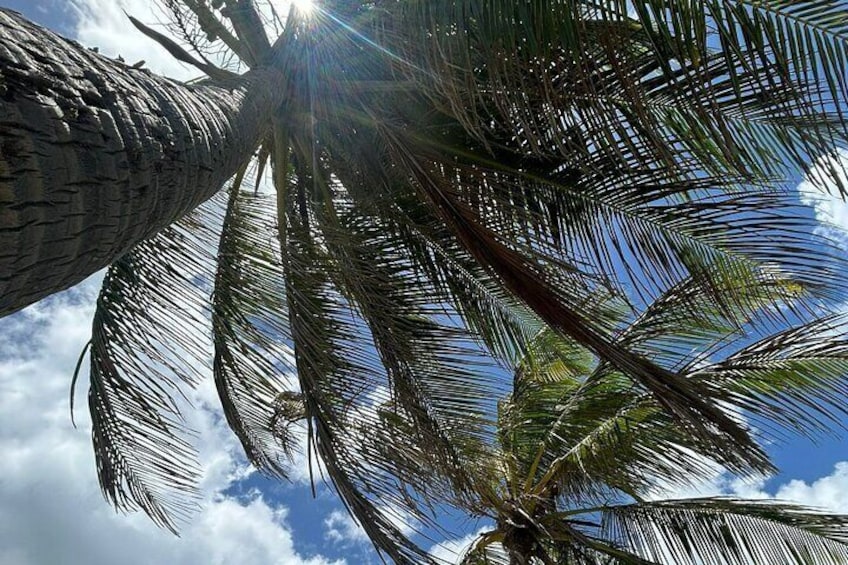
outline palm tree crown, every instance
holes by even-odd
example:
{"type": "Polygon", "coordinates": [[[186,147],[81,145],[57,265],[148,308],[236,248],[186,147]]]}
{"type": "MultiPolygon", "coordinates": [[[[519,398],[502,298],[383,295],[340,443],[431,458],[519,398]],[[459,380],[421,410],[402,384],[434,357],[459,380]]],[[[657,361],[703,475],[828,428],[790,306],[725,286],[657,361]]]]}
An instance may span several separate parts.
{"type": "MultiPolygon", "coordinates": [[[[749,501],[723,497],[670,500],[657,499],[657,494],[671,486],[692,488],[715,472],[715,463],[703,455],[705,447],[676,423],[649,394],[635,394],[629,379],[594,359],[573,342],[548,331],[539,335],[515,372],[514,391],[499,403],[496,442],[468,451],[463,467],[469,470],[472,494],[439,501],[494,521],[494,528],[481,534],[460,560],[462,564],[503,563],[512,565],[538,563],[594,564],[705,563],[844,563],[848,558],[848,518],[769,501],[749,501]]],[[[759,338],[746,347],[714,356],[711,360],[688,352],[686,346],[698,343],[700,351],[716,351],[734,330],[724,314],[704,308],[705,292],[690,281],[667,292],[621,334],[630,344],[659,346],[679,363],[694,365],[690,378],[709,381],[745,403],[754,419],[781,421],[801,434],[829,424],[829,409],[839,409],[848,357],[845,327],[831,320],[804,324],[759,338]],[[818,403],[802,404],[814,398],[818,403]]],[[[757,299],[767,299],[761,288],[757,299]]]]}

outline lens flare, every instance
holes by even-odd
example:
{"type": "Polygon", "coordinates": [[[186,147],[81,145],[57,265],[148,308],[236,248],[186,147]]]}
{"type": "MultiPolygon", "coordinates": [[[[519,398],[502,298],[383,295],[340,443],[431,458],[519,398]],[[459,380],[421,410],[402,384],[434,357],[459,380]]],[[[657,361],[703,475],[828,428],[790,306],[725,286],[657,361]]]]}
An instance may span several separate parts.
{"type": "Polygon", "coordinates": [[[304,15],[310,15],[315,9],[315,2],[312,0],[292,0],[292,3],[297,11],[304,15]]]}

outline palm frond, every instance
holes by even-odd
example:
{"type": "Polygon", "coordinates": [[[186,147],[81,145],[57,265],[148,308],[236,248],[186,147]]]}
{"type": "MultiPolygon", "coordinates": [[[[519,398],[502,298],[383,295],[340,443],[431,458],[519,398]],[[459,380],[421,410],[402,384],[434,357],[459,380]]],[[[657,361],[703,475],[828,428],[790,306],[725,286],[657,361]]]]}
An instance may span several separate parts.
{"type": "Polygon", "coordinates": [[[760,340],[722,360],[701,368],[692,375],[693,379],[703,380],[722,392],[726,400],[758,418],[764,429],[775,424],[807,437],[814,437],[814,433],[829,432],[843,426],[842,421],[846,413],[845,400],[848,396],[848,338],[844,319],[838,316],[830,316],[801,324],[760,340]]]}
{"type": "Polygon", "coordinates": [[[635,496],[654,491],[660,484],[685,486],[700,478],[705,480],[713,476],[719,461],[735,471],[744,474],[768,472],[771,468],[764,453],[755,460],[717,451],[715,445],[702,442],[675,423],[651,398],[634,391],[630,382],[619,375],[610,374],[600,381],[586,383],[584,379],[565,378],[521,383],[511,397],[501,403],[499,435],[504,457],[513,459],[523,492],[538,495],[555,489],[566,499],[607,500],[618,490],[635,496]]]}
{"type": "MultiPolygon", "coordinates": [[[[506,165],[507,151],[495,162],[476,149],[461,146],[469,140],[442,136],[435,140],[413,137],[412,146],[439,163],[444,184],[449,184],[457,199],[474,211],[483,223],[506,241],[523,243],[519,249],[528,256],[555,257],[605,279],[619,292],[649,300],[685,278],[697,278],[703,285],[755,284],[762,276],[777,271],[803,285],[812,293],[833,300],[843,289],[844,261],[836,243],[814,233],[817,224],[794,201],[792,196],[768,187],[747,186],[744,194],[737,192],[741,178],[704,176],[694,180],[677,180],[666,171],[633,167],[627,170],[606,169],[594,174],[575,173],[556,160],[506,165]]],[[[708,296],[724,309],[740,306],[728,304],[738,296],[717,289],[708,296]]],[[[423,129],[425,124],[415,123],[416,129],[423,129]]]]}
{"type": "Polygon", "coordinates": [[[351,319],[350,307],[332,284],[319,259],[321,244],[312,237],[310,215],[302,215],[297,199],[294,194],[286,204],[287,219],[283,260],[286,276],[286,292],[298,378],[304,399],[310,446],[321,459],[333,484],[348,509],[364,529],[375,546],[398,563],[430,563],[425,551],[415,545],[378,505],[386,505],[406,509],[416,518],[426,518],[400,486],[391,463],[384,464],[379,450],[364,432],[376,418],[375,407],[388,401],[385,375],[378,359],[362,339],[363,327],[351,319]]]}
{"type": "Polygon", "coordinates": [[[227,422],[238,437],[249,460],[260,470],[283,478],[287,473],[287,465],[297,448],[287,403],[279,404],[290,392],[295,380],[293,354],[287,345],[291,340],[285,306],[286,302],[284,276],[277,239],[273,236],[276,203],[266,195],[252,195],[237,184],[231,188],[217,255],[218,264],[213,295],[212,323],[214,347],[213,373],[227,422]]]}
{"type": "Polygon", "coordinates": [[[729,498],[703,498],[695,499],[637,503],[600,509],[599,533],[617,546],[660,563],[721,565],[757,563],[818,564],[840,564],[848,561],[848,521],[845,516],[826,514],[798,506],[770,501],[746,501],[729,498]]]}
{"type": "Polygon", "coordinates": [[[493,540],[486,539],[492,537],[490,533],[489,536],[484,535],[477,539],[462,555],[458,556],[458,560],[450,563],[452,565],[511,565],[509,556],[506,552],[501,544],[493,540]]]}
{"type": "Polygon", "coordinates": [[[331,275],[362,316],[368,327],[381,362],[386,371],[393,401],[410,415],[417,440],[425,455],[433,458],[432,466],[451,474],[455,490],[460,492],[470,487],[460,456],[453,444],[461,444],[485,434],[487,400],[496,390],[493,378],[486,374],[483,350],[472,347],[463,328],[438,323],[435,318],[440,314],[438,307],[430,303],[428,293],[420,291],[423,282],[407,275],[410,267],[403,256],[398,255],[391,239],[385,237],[381,224],[347,211],[339,214],[336,225],[321,225],[330,256],[338,266],[331,275]],[[464,442],[460,436],[468,436],[464,442]]]}
{"type": "Polygon", "coordinates": [[[513,136],[528,153],[576,158],[576,151],[601,153],[625,166],[656,164],[688,175],[687,155],[703,170],[735,172],[752,179],[787,173],[786,162],[803,167],[814,156],[845,142],[845,130],[837,116],[846,101],[841,66],[846,47],[843,24],[838,17],[842,2],[804,2],[760,4],[722,0],[687,3],[660,2],[635,6],[627,2],[544,2],[518,7],[512,3],[467,1],[444,5],[405,3],[392,6],[374,32],[378,42],[400,54],[399,70],[410,76],[446,112],[456,116],[465,129],[484,142],[499,130],[513,136]],[[389,24],[395,21],[415,21],[421,32],[414,36],[389,24]]]}
{"type": "Polygon", "coordinates": [[[379,219],[383,231],[392,238],[400,253],[410,262],[409,268],[422,278],[421,284],[427,288],[433,305],[448,305],[460,315],[468,328],[482,339],[494,354],[510,365],[525,354],[526,345],[543,325],[528,309],[512,296],[458,244],[450,231],[425,203],[420,203],[411,184],[386,177],[383,163],[374,160],[374,151],[364,150],[370,147],[369,131],[358,127],[356,131],[339,132],[328,140],[328,167],[338,179],[346,195],[362,213],[379,219]]]}
{"type": "Polygon", "coordinates": [[[722,280],[706,289],[702,280],[688,279],[674,286],[652,303],[618,335],[619,342],[659,361],[665,366],[683,370],[706,362],[723,348],[732,346],[738,338],[764,337],[772,331],[783,329],[793,319],[804,317],[813,311],[813,307],[804,303],[803,287],[779,272],[773,274],[765,273],[752,284],[744,280],[722,280]],[[711,298],[715,291],[733,297],[725,302],[731,309],[724,308],[711,298]]]}
{"type": "Polygon", "coordinates": [[[597,325],[582,315],[565,294],[571,287],[554,287],[551,283],[551,273],[543,271],[525,256],[504,244],[495,232],[482,224],[477,215],[454,196],[451,187],[432,173],[429,164],[416,158],[411,149],[395,138],[394,143],[398,161],[418,183],[424,197],[428,199],[468,252],[500,279],[505,288],[520,298],[542,319],[554,329],[585,347],[649,390],[660,405],[707,443],[712,443],[738,455],[741,460],[762,461],[762,453],[743,428],[712,401],[707,391],[693,381],[685,379],[618,345],[598,331],[597,325]]]}
{"type": "Polygon", "coordinates": [[[186,387],[193,387],[202,377],[202,369],[208,366],[207,345],[203,337],[206,330],[204,285],[210,276],[215,225],[212,204],[163,231],[152,239],[140,244],[110,267],[98,298],[92,333],[89,403],[92,420],[92,434],[99,478],[104,494],[117,508],[125,511],[142,509],[158,524],[173,530],[192,513],[197,495],[195,485],[199,472],[196,455],[189,441],[191,435],[181,411],[187,404],[186,387]]]}

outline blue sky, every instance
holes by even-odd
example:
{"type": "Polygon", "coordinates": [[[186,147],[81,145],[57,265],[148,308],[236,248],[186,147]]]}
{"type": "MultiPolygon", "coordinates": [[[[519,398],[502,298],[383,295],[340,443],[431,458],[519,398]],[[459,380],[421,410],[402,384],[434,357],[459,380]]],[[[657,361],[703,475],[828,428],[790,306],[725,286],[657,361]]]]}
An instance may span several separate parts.
{"type": "MultiPolygon", "coordinates": [[[[336,500],[332,490],[319,486],[317,498],[312,498],[304,459],[297,462],[291,485],[270,481],[251,473],[218,412],[213,387],[201,387],[193,399],[198,408],[190,421],[200,433],[198,445],[205,468],[203,507],[178,538],[158,529],[142,515],[116,515],[99,493],[91,448],[84,396],[87,385],[84,374],[78,386],[77,429],[72,428],[68,410],[68,389],[73,368],[89,333],[93,306],[101,276],[97,274],[77,287],[0,321],[0,464],[0,561],[3,565],[148,564],[200,564],[215,563],[316,565],[335,562],[352,564],[378,562],[363,535],[336,500]]],[[[783,472],[765,482],[734,482],[718,471],[713,479],[684,494],[729,493],[757,497],[777,497],[848,513],[848,453],[844,435],[813,444],[798,440],[770,449],[783,472]]],[[[0,0],[0,5],[20,11],[30,19],[110,55],[121,54],[129,62],[145,59],[147,68],[182,79],[195,75],[133,29],[115,0],[0,0]]],[[[823,200],[814,208],[818,216],[848,227],[848,206],[834,200],[823,200]]],[[[120,5],[145,22],[157,21],[148,1],[127,0],[120,5]]],[[[472,534],[481,524],[463,523],[465,531],[472,534]]]]}

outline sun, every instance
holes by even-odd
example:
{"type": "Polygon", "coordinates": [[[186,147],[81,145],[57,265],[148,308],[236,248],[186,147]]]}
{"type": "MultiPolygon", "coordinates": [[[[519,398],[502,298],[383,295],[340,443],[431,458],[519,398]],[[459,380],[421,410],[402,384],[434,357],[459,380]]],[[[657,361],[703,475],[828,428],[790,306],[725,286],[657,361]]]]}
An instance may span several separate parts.
{"type": "Polygon", "coordinates": [[[297,11],[303,15],[309,15],[313,13],[315,9],[315,4],[314,0],[292,0],[292,4],[293,4],[297,11]]]}

